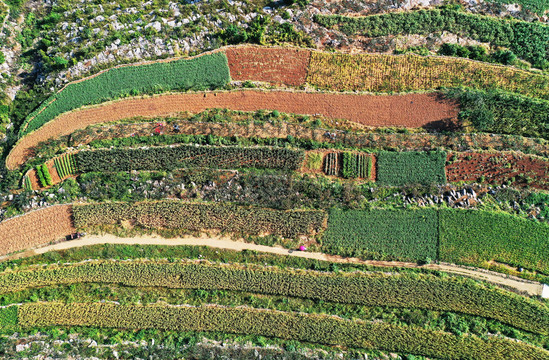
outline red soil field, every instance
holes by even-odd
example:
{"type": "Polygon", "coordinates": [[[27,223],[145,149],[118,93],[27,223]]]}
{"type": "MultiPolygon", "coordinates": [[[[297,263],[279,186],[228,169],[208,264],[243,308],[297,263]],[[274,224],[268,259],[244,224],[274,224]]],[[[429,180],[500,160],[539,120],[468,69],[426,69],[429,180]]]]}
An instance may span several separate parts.
{"type": "Polygon", "coordinates": [[[46,244],[58,240],[71,233],[75,232],[72,222],[72,209],[71,205],[59,205],[33,211],[21,216],[6,220],[0,223],[0,255],[5,255],[14,252],[46,244]]]}
{"type": "Polygon", "coordinates": [[[232,110],[255,111],[260,109],[277,110],[282,112],[302,114],[321,114],[332,119],[345,119],[372,127],[389,126],[412,127],[446,127],[448,123],[456,125],[458,109],[457,104],[440,98],[438,94],[373,95],[359,94],[316,93],[281,91],[240,90],[231,92],[218,92],[167,94],[153,97],[125,99],[66,113],[19,140],[10,153],[6,161],[7,167],[13,169],[23,164],[26,159],[33,155],[32,149],[40,142],[70,134],[77,129],[82,129],[90,125],[140,116],[145,117],[153,117],[173,115],[182,111],[200,112],[210,108],[227,108],[232,110]]]}
{"type": "MultiPolygon", "coordinates": [[[[32,169],[28,171],[27,175],[28,175],[31,182],[32,191],[33,190],[44,189],[44,187],[41,187],[40,184],[39,177],[38,177],[36,169],[32,169]]],[[[52,178],[53,184],[53,185],[58,184],[62,180],[59,176],[57,171],[54,165],[54,161],[53,159],[46,162],[49,172],[52,178]]]]}
{"type": "Polygon", "coordinates": [[[236,48],[229,48],[225,51],[228,61],[231,78],[234,80],[243,81],[247,80],[269,82],[275,84],[282,84],[294,86],[304,85],[306,77],[311,51],[302,49],[280,48],[247,47],[238,47],[236,48]]]}
{"type": "Polygon", "coordinates": [[[509,181],[516,187],[527,186],[542,189],[549,190],[549,161],[539,157],[515,153],[474,153],[448,153],[448,161],[452,163],[446,165],[447,180],[450,182],[465,181],[469,182],[478,181],[483,176],[486,183],[501,184],[509,181]]]}

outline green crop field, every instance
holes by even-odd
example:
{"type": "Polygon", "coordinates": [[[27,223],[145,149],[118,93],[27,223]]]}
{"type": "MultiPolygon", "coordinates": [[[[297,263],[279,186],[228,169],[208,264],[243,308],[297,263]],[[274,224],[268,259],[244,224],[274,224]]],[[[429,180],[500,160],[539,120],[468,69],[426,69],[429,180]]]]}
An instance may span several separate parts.
{"type": "Polygon", "coordinates": [[[328,228],[323,238],[323,245],[328,251],[351,255],[361,254],[369,257],[382,258],[394,258],[414,260],[419,259],[435,259],[437,255],[437,245],[438,235],[436,210],[427,210],[408,211],[388,210],[371,210],[367,211],[353,210],[333,210],[329,212],[328,228]]]}
{"type": "Polygon", "coordinates": [[[161,170],[165,170],[192,167],[206,167],[226,169],[250,168],[260,168],[290,170],[295,170],[302,166],[305,151],[280,148],[260,147],[211,146],[177,145],[172,147],[156,147],[145,149],[103,149],[91,151],[81,151],[74,155],[78,168],[81,172],[98,171],[161,170]]]}
{"type": "Polygon", "coordinates": [[[446,182],[445,166],[446,162],[446,152],[389,152],[383,151],[378,154],[377,163],[377,181],[381,184],[391,185],[434,184],[440,184],[446,182]]]}
{"type": "Polygon", "coordinates": [[[20,132],[20,137],[35,130],[62,113],[87,105],[94,104],[124,96],[146,92],[157,92],[173,90],[204,89],[217,88],[227,84],[230,80],[229,70],[225,54],[220,52],[195,58],[191,60],[181,60],[136,66],[128,66],[112,69],[86,80],[70,84],[63,90],[49,98],[35,111],[28,116],[20,132]]]}
{"type": "Polygon", "coordinates": [[[504,213],[492,213],[483,211],[451,210],[441,210],[439,214],[440,218],[440,257],[445,261],[459,263],[466,263],[473,264],[491,260],[539,271],[549,275],[549,225],[515,217],[504,213]]]}

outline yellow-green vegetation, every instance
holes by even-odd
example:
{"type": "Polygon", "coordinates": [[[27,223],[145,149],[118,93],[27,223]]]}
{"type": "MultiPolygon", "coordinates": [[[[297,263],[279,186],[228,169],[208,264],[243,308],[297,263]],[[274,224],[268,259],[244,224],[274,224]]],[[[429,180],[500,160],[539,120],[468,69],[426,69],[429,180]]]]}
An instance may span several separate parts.
{"type": "Polygon", "coordinates": [[[523,343],[492,337],[486,340],[473,336],[460,337],[452,334],[412,327],[343,319],[326,315],[295,313],[248,308],[233,308],[217,306],[192,307],[188,306],[178,307],[162,305],[144,306],[137,305],[89,304],[33,303],[20,306],[18,313],[19,324],[25,327],[64,325],[96,326],[131,329],[141,329],[217,331],[239,334],[250,334],[331,345],[350,346],[369,349],[378,349],[431,356],[443,359],[463,359],[467,358],[484,359],[506,358],[536,360],[546,359],[548,355],[546,350],[523,343]]]}
{"type": "Polygon", "coordinates": [[[182,229],[196,231],[211,229],[249,235],[258,235],[266,233],[292,238],[302,235],[310,235],[314,234],[322,229],[326,212],[318,210],[306,210],[286,211],[254,207],[248,207],[225,204],[193,203],[176,201],[157,201],[159,202],[123,203],[104,203],[80,205],[73,206],[74,222],[76,227],[83,227],[108,224],[113,224],[126,220],[132,221],[142,226],[150,228],[161,228],[182,229]]]}
{"type": "Polygon", "coordinates": [[[544,223],[537,223],[530,220],[518,218],[509,214],[466,210],[440,210],[439,214],[440,220],[440,258],[445,261],[457,263],[480,264],[485,261],[493,260],[504,263],[539,271],[545,274],[549,274],[549,225],[544,223]]]}
{"type": "Polygon", "coordinates": [[[495,65],[458,58],[412,55],[357,54],[355,55],[312,52],[307,82],[321,89],[338,90],[353,90],[379,92],[415,91],[464,86],[479,89],[500,89],[540,98],[549,99],[549,77],[541,74],[509,67],[495,65]]]}
{"type": "Polygon", "coordinates": [[[545,305],[509,292],[489,287],[465,278],[455,277],[442,277],[426,274],[400,274],[388,275],[380,273],[329,273],[288,269],[279,269],[260,266],[222,265],[156,262],[148,261],[124,263],[107,261],[95,262],[0,273],[0,294],[37,287],[79,283],[107,283],[138,287],[159,287],[193,289],[242,291],[262,294],[306,298],[323,301],[371,306],[385,306],[428,309],[438,311],[451,311],[491,318],[521,329],[541,334],[549,334],[549,309],[545,305]]]}

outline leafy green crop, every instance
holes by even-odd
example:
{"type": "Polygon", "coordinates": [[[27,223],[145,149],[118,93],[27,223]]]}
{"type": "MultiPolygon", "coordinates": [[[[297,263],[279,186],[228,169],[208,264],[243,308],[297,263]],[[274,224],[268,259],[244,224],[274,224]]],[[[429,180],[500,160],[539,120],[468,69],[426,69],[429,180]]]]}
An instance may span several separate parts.
{"type": "Polygon", "coordinates": [[[494,213],[482,211],[464,210],[448,210],[439,210],[440,220],[440,257],[443,261],[458,263],[479,263],[492,260],[543,272],[545,274],[549,274],[549,225],[520,218],[504,213],[494,213]]]}
{"type": "Polygon", "coordinates": [[[427,152],[391,152],[383,151],[378,154],[377,163],[377,180],[380,184],[401,186],[405,185],[422,184],[426,185],[431,184],[441,184],[446,182],[445,166],[446,164],[446,152],[439,151],[427,152]]]}
{"type": "Polygon", "coordinates": [[[66,88],[49,98],[36,110],[28,116],[20,132],[20,137],[37,129],[60,114],[83,106],[102,102],[123,96],[145,92],[153,92],[194,89],[198,90],[221,87],[230,81],[227,59],[223,52],[205,55],[189,60],[180,60],[168,62],[159,62],[151,64],[136,66],[126,66],[112,69],[90,78],[79,82],[69,84],[66,88]]]}
{"type": "Polygon", "coordinates": [[[428,258],[437,259],[437,251],[438,231],[436,210],[432,209],[411,211],[393,210],[384,210],[378,209],[365,211],[357,210],[341,210],[335,209],[330,211],[328,221],[328,228],[323,237],[323,245],[328,252],[349,255],[363,255],[368,257],[392,259],[424,260],[428,258]]]}

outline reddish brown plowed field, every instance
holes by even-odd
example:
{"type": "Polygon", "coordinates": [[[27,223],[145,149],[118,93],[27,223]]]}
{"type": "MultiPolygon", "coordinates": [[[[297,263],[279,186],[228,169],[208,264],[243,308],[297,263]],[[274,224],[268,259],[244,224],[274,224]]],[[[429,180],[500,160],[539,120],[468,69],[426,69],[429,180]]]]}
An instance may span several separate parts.
{"type": "Polygon", "coordinates": [[[277,84],[282,84],[294,86],[298,86],[305,83],[306,75],[311,52],[309,50],[285,48],[240,47],[236,48],[228,48],[226,52],[232,80],[247,81],[262,81],[277,84]]]}
{"type": "Polygon", "coordinates": [[[549,190],[549,162],[542,158],[515,153],[452,153],[448,155],[448,161],[452,163],[446,166],[447,179],[451,182],[460,181],[479,181],[482,177],[485,182],[497,184],[507,183],[509,181],[515,186],[528,186],[542,189],[549,190]]]}
{"type": "Polygon", "coordinates": [[[11,151],[6,162],[9,169],[13,169],[22,164],[32,153],[32,148],[40,142],[70,134],[75,130],[84,128],[90,125],[139,116],[147,117],[164,116],[184,111],[199,112],[211,108],[226,108],[234,110],[253,111],[261,109],[278,110],[282,112],[305,114],[322,114],[329,118],[338,119],[346,119],[369,126],[433,127],[456,120],[458,109],[455,104],[440,99],[437,94],[382,95],[334,94],[298,92],[248,90],[247,91],[170,94],[147,98],[121,100],[64,114],[32,133],[22,138],[11,151]]]}
{"type": "Polygon", "coordinates": [[[76,232],[72,224],[72,209],[71,205],[60,205],[30,212],[26,214],[0,223],[0,255],[4,255],[10,253],[46,244],[52,241],[58,240],[71,233],[76,232]]]}
{"type": "MultiPolygon", "coordinates": [[[[47,161],[46,164],[48,167],[49,172],[52,178],[53,184],[53,185],[57,184],[62,181],[61,180],[56,169],[54,165],[54,159],[47,161]]],[[[42,188],[40,185],[39,179],[37,173],[35,169],[31,169],[28,173],[29,178],[31,182],[32,188],[33,190],[37,190],[42,188]]]]}

